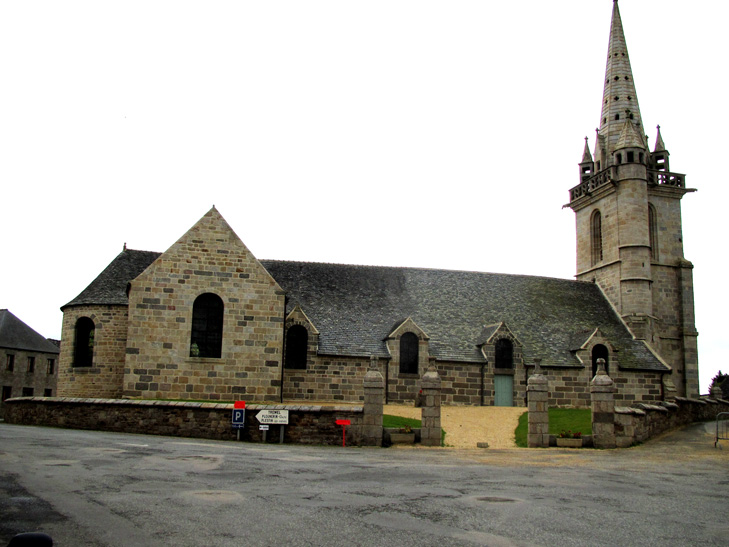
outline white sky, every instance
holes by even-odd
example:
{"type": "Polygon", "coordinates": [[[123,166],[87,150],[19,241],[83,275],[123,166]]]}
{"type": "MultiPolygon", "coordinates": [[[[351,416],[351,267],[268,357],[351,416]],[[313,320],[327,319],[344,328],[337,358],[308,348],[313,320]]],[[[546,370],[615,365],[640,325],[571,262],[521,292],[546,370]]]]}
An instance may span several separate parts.
{"type": "MultiPolygon", "coordinates": [[[[0,304],[46,337],[61,338],[61,307],[83,290],[124,247],[163,252],[214,204],[258,258],[474,270],[571,278],[575,272],[574,212],[562,208],[576,183],[585,135],[594,150],[594,131],[599,122],[612,2],[608,0],[517,1],[217,1],[6,1],[0,3],[0,304]]],[[[722,365],[729,350],[721,312],[727,308],[726,292],[714,290],[715,274],[725,270],[724,246],[707,219],[723,219],[728,194],[724,130],[729,126],[725,108],[728,3],[714,0],[622,0],[620,7],[644,123],[652,143],[659,123],[675,172],[687,173],[687,184],[699,190],[683,199],[685,257],[693,262],[702,392],[722,365]]]]}

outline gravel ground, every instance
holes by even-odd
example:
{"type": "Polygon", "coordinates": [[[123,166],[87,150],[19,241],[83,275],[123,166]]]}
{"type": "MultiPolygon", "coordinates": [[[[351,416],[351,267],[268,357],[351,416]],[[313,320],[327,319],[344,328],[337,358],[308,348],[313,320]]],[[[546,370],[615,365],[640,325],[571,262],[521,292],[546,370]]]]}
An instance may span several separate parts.
{"type": "MultiPolygon", "coordinates": [[[[525,412],[527,408],[511,407],[480,407],[458,406],[442,406],[441,411],[441,426],[446,432],[445,442],[446,447],[461,448],[477,448],[477,442],[487,442],[490,448],[516,448],[514,440],[514,431],[518,423],[519,416],[525,412]]],[[[385,405],[384,414],[421,419],[421,408],[416,408],[411,405],[385,405]]]]}

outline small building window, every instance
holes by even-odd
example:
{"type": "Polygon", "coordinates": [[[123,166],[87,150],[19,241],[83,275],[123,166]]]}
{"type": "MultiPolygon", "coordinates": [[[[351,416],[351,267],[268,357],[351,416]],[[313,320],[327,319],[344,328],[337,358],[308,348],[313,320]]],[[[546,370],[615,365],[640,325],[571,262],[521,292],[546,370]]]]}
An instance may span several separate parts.
{"type": "Polygon", "coordinates": [[[221,358],[224,305],[222,300],[218,295],[211,293],[204,293],[196,298],[193,307],[190,352],[190,357],[221,358]]]}
{"type": "Polygon", "coordinates": [[[601,344],[598,344],[593,347],[592,352],[592,377],[594,378],[597,372],[597,360],[601,358],[605,360],[605,370],[606,374],[609,374],[609,352],[606,346],[601,344]]]}
{"type": "Polygon", "coordinates": [[[78,367],[88,367],[92,366],[95,334],[95,326],[93,321],[88,317],[81,317],[76,322],[74,342],[74,357],[73,366],[78,367]]]}
{"type": "Polygon", "coordinates": [[[22,397],[33,397],[34,395],[34,388],[30,387],[23,387],[22,390],[22,397]]]}
{"type": "Polygon", "coordinates": [[[44,391],[44,397],[52,397],[52,389],[50,388],[46,388],[44,391]]]}
{"type": "Polygon", "coordinates": [[[6,370],[10,372],[14,371],[14,367],[15,355],[13,354],[7,354],[6,357],[6,370]]]}
{"type": "Polygon", "coordinates": [[[496,342],[495,349],[495,368],[500,369],[513,369],[514,365],[513,358],[513,344],[508,338],[501,338],[496,342]]]}
{"type": "Polygon", "coordinates": [[[49,358],[47,361],[47,374],[51,375],[55,373],[55,359],[49,358]]]}
{"type": "Polygon", "coordinates": [[[593,266],[597,264],[603,260],[602,230],[601,221],[601,214],[599,210],[595,210],[591,219],[591,261],[593,266]]]}
{"type": "Polygon", "coordinates": [[[408,332],[401,336],[400,341],[400,359],[399,372],[402,374],[418,374],[419,348],[419,339],[414,333],[408,332]]]}
{"type": "Polygon", "coordinates": [[[12,397],[12,386],[3,386],[2,389],[2,401],[4,401],[12,397]]]}
{"type": "Polygon", "coordinates": [[[285,367],[292,369],[305,369],[307,360],[308,338],[308,330],[303,326],[299,325],[295,325],[288,329],[286,336],[285,359],[285,367]]]}
{"type": "Polygon", "coordinates": [[[33,356],[29,356],[27,361],[28,365],[27,368],[27,372],[30,374],[34,373],[35,369],[35,357],[33,356]]]}
{"type": "Polygon", "coordinates": [[[650,252],[651,259],[655,261],[659,260],[658,234],[657,221],[657,214],[653,205],[649,204],[648,208],[649,226],[650,252]]]}

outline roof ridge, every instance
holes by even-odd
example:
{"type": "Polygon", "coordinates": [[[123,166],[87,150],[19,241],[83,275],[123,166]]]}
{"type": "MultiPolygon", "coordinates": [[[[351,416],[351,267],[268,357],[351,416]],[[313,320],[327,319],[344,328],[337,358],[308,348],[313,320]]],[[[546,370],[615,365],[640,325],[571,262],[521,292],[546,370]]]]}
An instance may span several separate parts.
{"type": "Polygon", "coordinates": [[[505,276],[523,278],[540,279],[562,281],[573,283],[577,283],[594,284],[591,282],[559,277],[527,274],[473,270],[444,268],[440,267],[404,266],[371,265],[359,264],[352,264],[328,262],[304,261],[273,259],[259,259],[261,263],[293,264],[331,266],[351,268],[371,269],[404,270],[415,271],[438,272],[499,276],[505,276]]]}

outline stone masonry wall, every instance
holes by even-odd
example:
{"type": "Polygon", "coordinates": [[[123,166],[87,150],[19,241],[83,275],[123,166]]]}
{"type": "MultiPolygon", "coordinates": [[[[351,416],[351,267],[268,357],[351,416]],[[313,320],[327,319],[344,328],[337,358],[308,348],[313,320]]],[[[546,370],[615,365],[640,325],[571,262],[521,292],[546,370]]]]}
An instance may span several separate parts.
{"type": "MultiPolygon", "coordinates": [[[[284,399],[290,401],[298,399],[316,401],[362,401],[364,396],[362,382],[368,367],[368,359],[339,357],[319,356],[304,370],[284,370],[284,399]]],[[[437,361],[436,367],[442,383],[441,398],[443,405],[490,406],[494,405],[493,370],[484,365],[437,361]],[[480,391],[483,384],[483,397],[480,391]]],[[[549,383],[549,407],[590,408],[590,393],[591,367],[563,369],[542,366],[542,371],[549,383]]],[[[618,404],[628,405],[637,402],[654,403],[662,400],[661,374],[647,372],[615,371],[611,368],[610,373],[618,390],[615,399],[618,404]]],[[[386,402],[391,403],[413,403],[420,389],[421,379],[415,375],[397,375],[397,367],[392,362],[380,359],[378,369],[386,383],[386,402]]],[[[514,406],[526,407],[527,373],[519,366],[514,375],[514,406]]]]}
{"type": "MultiPolygon", "coordinates": [[[[308,360],[307,369],[284,369],[284,400],[337,401],[355,402],[364,400],[364,393],[363,382],[369,366],[369,358],[317,356],[308,360]]],[[[381,370],[384,377],[384,361],[381,370]]]]}
{"type": "MultiPolygon", "coordinates": [[[[549,407],[565,407],[590,408],[590,384],[592,371],[590,367],[570,369],[564,369],[549,367],[542,367],[542,372],[549,382],[549,407]]],[[[615,400],[617,404],[631,404],[637,401],[648,403],[662,401],[661,377],[659,373],[636,371],[615,370],[611,366],[610,375],[616,388],[615,400]]]]}
{"type": "MultiPolygon", "coordinates": [[[[5,418],[8,423],[118,432],[226,440],[235,440],[238,432],[231,427],[233,405],[220,403],[194,403],[108,399],[23,398],[6,401],[5,418]]],[[[262,442],[262,435],[256,415],[262,409],[289,409],[289,424],[284,427],[284,443],[340,445],[342,441],[342,427],[335,424],[337,419],[349,419],[352,425],[346,428],[346,441],[348,445],[361,444],[362,407],[262,405],[251,404],[246,407],[245,426],[241,431],[241,441],[262,442]]],[[[280,426],[270,425],[266,442],[279,442],[280,426]]]]}
{"type": "Polygon", "coordinates": [[[123,306],[75,306],[64,310],[62,332],[62,343],[58,367],[58,395],[68,397],[91,397],[112,398],[121,396],[124,371],[127,330],[127,308],[123,306]],[[73,362],[74,356],[75,330],[76,323],[80,317],[89,317],[93,322],[95,328],[92,367],[75,367],[73,362]]]}
{"type": "Polygon", "coordinates": [[[178,241],[132,282],[129,297],[129,322],[123,396],[135,398],[165,399],[279,401],[283,344],[284,294],[275,281],[249,251],[216,210],[212,209],[178,241]],[[224,303],[223,339],[221,358],[191,356],[191,335],[193,306],[195,299],[203,293],[215,293],[224,303]]]}
{"type": "Polygon", "coordinates": [[[693,352],[695,344],[695,322],[693,302],[693,283],[690,275],[688,283],[682,283],[681,272],[684,259],[680,200],[672,190],[659,187],[649,188],[650,201],[656,212],[658,228],[658,244],[652,260],[654,315],[659,319],[654,326],[656,334],[654,343],[661,355],[673,368],[674,383],[679,396],[698,397],[698,383],[693,381],[697,368],[697,357],[693,352]],[[693,335],[693,339],[688,341],[689,347],[685,347],[684,334],[693,335]]]}

